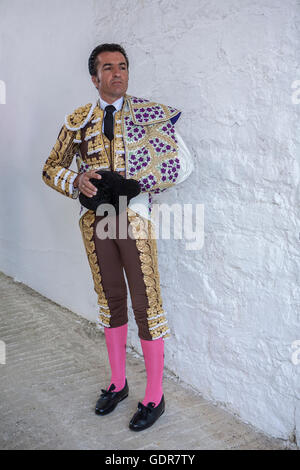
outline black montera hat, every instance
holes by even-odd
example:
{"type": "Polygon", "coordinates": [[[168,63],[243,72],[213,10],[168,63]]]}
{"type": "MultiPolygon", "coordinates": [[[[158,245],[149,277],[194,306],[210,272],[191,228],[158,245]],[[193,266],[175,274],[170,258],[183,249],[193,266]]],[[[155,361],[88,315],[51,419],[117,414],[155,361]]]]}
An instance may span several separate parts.
{"type": "Polygon", "coordinates": [[[116,171],[103,170],[95,171],[103,177],[101,179],[91,178],[90,181],[97,189],[97,194],[90,198],[81,192],[79,196],[80,203],[86,208],[90,210],[96,211],[98,206],[105,203],[112,204],[115,208],[117,216],[119,213],[119,196],[127,196],[127,205],[133,197],[137,196],[140,192],[141,188],[137,180],[125,178],[116,171]]]}

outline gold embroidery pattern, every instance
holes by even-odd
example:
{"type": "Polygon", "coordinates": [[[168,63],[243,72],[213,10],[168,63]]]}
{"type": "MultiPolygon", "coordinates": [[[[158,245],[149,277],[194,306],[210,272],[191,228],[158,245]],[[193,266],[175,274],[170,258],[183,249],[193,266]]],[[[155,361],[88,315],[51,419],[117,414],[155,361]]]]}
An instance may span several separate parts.
{"type": "Polygon", "coordinates": [[[107,300],[103,289],[97,255],[96,252],[94,238],[94,224],[96,216],[94,211],[88,210],[79,220],[79,224],[83,239],[89,263],[91,270],[94,283],[94,289],[98,296],[99,311],[98,320],[99,324],[103,326],[109,327],[111,315],[107,300]]]}
{"type": "Polygon", "coordinates": [[[103,119],[104,115],[104,111],[97,105],[93,111],[91,118],[91,125],[86,130],[84,139],[88,141],[87,160],[91,165],[97,165],[104,168],[109,167],[114,171],[125,168],[125,151],[122,132],[121,121],[121,111],[116,112],[114,118],[114,140],[111,142],[112,148],[113,161],[111,166],[109,151],[109,141],[102,132],[103,119]],[[94,119],[96,122],[93,123],[94,119]]]}
{"type": "Polygon", "coordinates": [[[102,125],[104,113],[102,109],[97,105],[94,110],[91,117],[91,126],[87,128],[85,138],[89,138],[92,134],[98,134],[88,140],[88,144],[87,157],[88,159],[93,158],[97,158],[101,165],[107,164],[109,163],[107,157],[106,153],[104,149],[104,145],[102,133],[102,125]],[[95,124],[92,120],[96,120],[95,124]]]}
{"type": "Polygon", "coordinates": [[[109,170],[109,165],[100,165],[98,160],[91,163],[89,159],[89,163],[88,163],[82,159],[82,158],[78,153],[76,156],[76,161],[78,169],[78,173],[80,173],[89,171],[94,170],[101,170],[101,169],[105,170],[109,170]]]}
{"type": "MultiPolygon", "coordinates": [[[[109,140],[102,134],[98,134],[90,139],[87,139],[91,150],[97,145],[101,145],[101,149],[91,155],[86,155],[86,152],[82,155],[80,146],[76,156],[76,160],[78,173],[86,172],[86,171],[102,169],[107,170],[111,170],[112,167],[108,157],[108,153],[105,148],[105,144],[109,145],[109,140]],[[97,139],[96,145],[93,141],[97,139]]],[[[119,171],[125,173],[125,152],[122,134],[121,119],[121,110],[115,114],[114,127],[114,138],[112,142],[113,150],[115,157],[113,163],[113,167],[114,171],[119,171]]],[[[84,141],[86,136],[90,136],[93,133],[100,132],[100,128],[102,131],[103,111],[99,106],[95,106],[88,125],[83,130],[84,135],[79,137],[84,141]]]]}
{"type": "Polygon", "coordinates": [[[121,121],[122,117],[122,112],[121,110],[115,113],[114,128],[114,171],[117,171],[117,169],[124,169],[125,171],[125,150],[123,137],[121,121]]]}
{"type": "Polygon", "coordinates": [[[93,103],[89,103],[85,105],[77,108],[74,112],[70,114],[66,117],[66,121],[67,125],[71,128],[75,128],[80,127],[80,126],[84,121],[87,117],[91,109],[93,103]]]}
{"type": "Polygon", "coordinates": [[[78,149],[78,144],[73,142],[74,138],[74,133],[68,130],[65,125],[63,125],[55,144],[49,156],[44,165],[43,169],[42,178],[47,185],[64,195],[73,198],[72,191],[70,187],[70,183],[78,173],[68,169],[72,162],[74,155],[78,149]]]}
{"type": "Polygon", "coordinates": [[[76,130],[75,140],[74,138],[74,143],[80,143],[82,142],[81,137],[81,130],[80,128],[77,132],[76,130]]]}
{"type": "Polygon", "coordinates": [[[170,337],[168,323],[162,305],[162,301],[160,289],[160,280],[157,257],[157,246],[154,229],[151,221],[143,218],[127,206],[130,231],[135,239],[141,262],[141,267],[148,297],[149,307],[147,311],[147,319],[150,333],[153,339],[157,339],[162,336],[165,338],[170,337]]]}
{"type": "MultiPolygon", "coordinates": [[[[168,132],[162,132],[162,122],[169,124],[168,119],[178,110],[162,105],[156,106],[163,112],[163,118],[141,123],[135,123],[134,127],[141,129],[143,137],[137,141],[130,137],[132,129],[128,124],[133,118],[133,98],[125,94],[122,110],[116,112],[114,122],[114,138],[111,144],[112,148],[113,161],[110,163],[108,142],[102,131],[104,113],[98,101],[92,110],[90,104],[82,107],[85,111],[84,115],[80,118],[75,119],[73,114],[72,124],[79,124],[85,120],[89,120],[83,128],[82,142],[86,142],[87,148],[84,152],[83,158],[90,167],[109,168],[115,171],[125,171],[125,177],[135,179],[141,183],[141,192],[153,192],[166,189],[176,184],[167,173],[170,166],[169,162],[177,159],[177,144],[168,132]],[[159,143],[165,146],[162,152],[157,152],[157,147],[149,142],[159,139],[159,143]],[[141,168],[137,168],[133,162],[141,159],[142,152],[141,168]],[[142,164],[147,161],[147,166],[142,164]],[[161,170],[163,164],[165,169],[161,170]]],[[[140,100],[140,104],[135,104],[135,108],[141,109],[145,100],[140,100]]],[[[79,139],[79,133],[77,132],[75,141],[79,139]]],[[[156,103],[148,103],[152,105],[156,103]]]]}

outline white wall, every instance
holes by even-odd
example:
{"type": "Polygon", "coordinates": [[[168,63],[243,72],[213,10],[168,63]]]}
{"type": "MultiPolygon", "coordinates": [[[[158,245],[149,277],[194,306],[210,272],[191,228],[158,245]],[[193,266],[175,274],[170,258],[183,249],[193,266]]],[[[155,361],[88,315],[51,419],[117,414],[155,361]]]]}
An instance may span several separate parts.
{"type": "MultiPolygon", "coordinates": [[[[186,0],[83,0],[2,0],[0,4],[0,79],[6,82],[7,104],[1,106],[1,196],[0,269],[57,302],[94,321],[97,314],[97,301],[78,225],[78,202],[64,197],[47,187],[41,179],[42,165],[50,152],[65,114],[96,97],[87,70],[87,58],[93,47],[102,42],[120,42],[127,49],[130,61],[130,86],[128,92],[175,106],[184,112],[177,126],[195,156],[196,170],[187,182],[157,197],[156,202],[204,203],[205,242],[201,251],[185,251],[185,240],[158,240],[159,260],[163,301],[173,336],[166,341],[165,365],[207,397],[273,436],[300,441],[299,366],[292,362],[292,342],[300,338],[299,249],[300,244],[299,211],[299,105],[292,103],[292,83],[300,77],[298,64],[300,11],[297,0],[186,0]]],[[[141,352],[136,326],[131,312],[129,342],[141,352]]]]}

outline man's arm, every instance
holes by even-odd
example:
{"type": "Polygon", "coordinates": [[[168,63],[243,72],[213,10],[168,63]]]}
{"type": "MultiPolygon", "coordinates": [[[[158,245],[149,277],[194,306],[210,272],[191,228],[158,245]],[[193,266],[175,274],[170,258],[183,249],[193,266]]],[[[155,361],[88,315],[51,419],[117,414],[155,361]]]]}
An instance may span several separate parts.
{"type": "Polygon", "coordinates": [[[74,132],[68,130],[64,124],[61,129],[55,144],[50,154],[43,167],[42,176],[43,181],[50,187],[56,190],[62,194],[73,199],[77,198],[79,193],[78,184],[78,179],[79,175],[78,173],[68,169],[71,164],[79,144],[73,142],[74,138],[74,132]]]}

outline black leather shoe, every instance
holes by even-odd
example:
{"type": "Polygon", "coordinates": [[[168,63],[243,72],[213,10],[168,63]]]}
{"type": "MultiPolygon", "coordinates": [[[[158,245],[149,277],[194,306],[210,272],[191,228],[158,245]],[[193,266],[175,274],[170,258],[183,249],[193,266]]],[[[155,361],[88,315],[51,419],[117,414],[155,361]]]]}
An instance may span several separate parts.
{"type": "Polygon", "coordinates": [[[127,383],[127,379],[126,379],[124,388],[116,392],[112,392],[116,388],[114,384],[111,384],[109,390],[100,389],[102,393],[96,404],[95,413],[99,415],[104,415],[109,413],[113,411],[119,402],[126,398],[128,396],[129,388],[127,383]]]}
{"type": "Polygon", "coordinates": [[[164,413],[165,407],[164,394],[163,394],[160,402],[156,408],[155,403],[151,402],[148,403],[147,406],[144,405],[140,402],[138,402],[138,409],[130,421],[129,428],[134,431],[140,431],[149,427],[153,425],[156,420],[164,413]]]}

